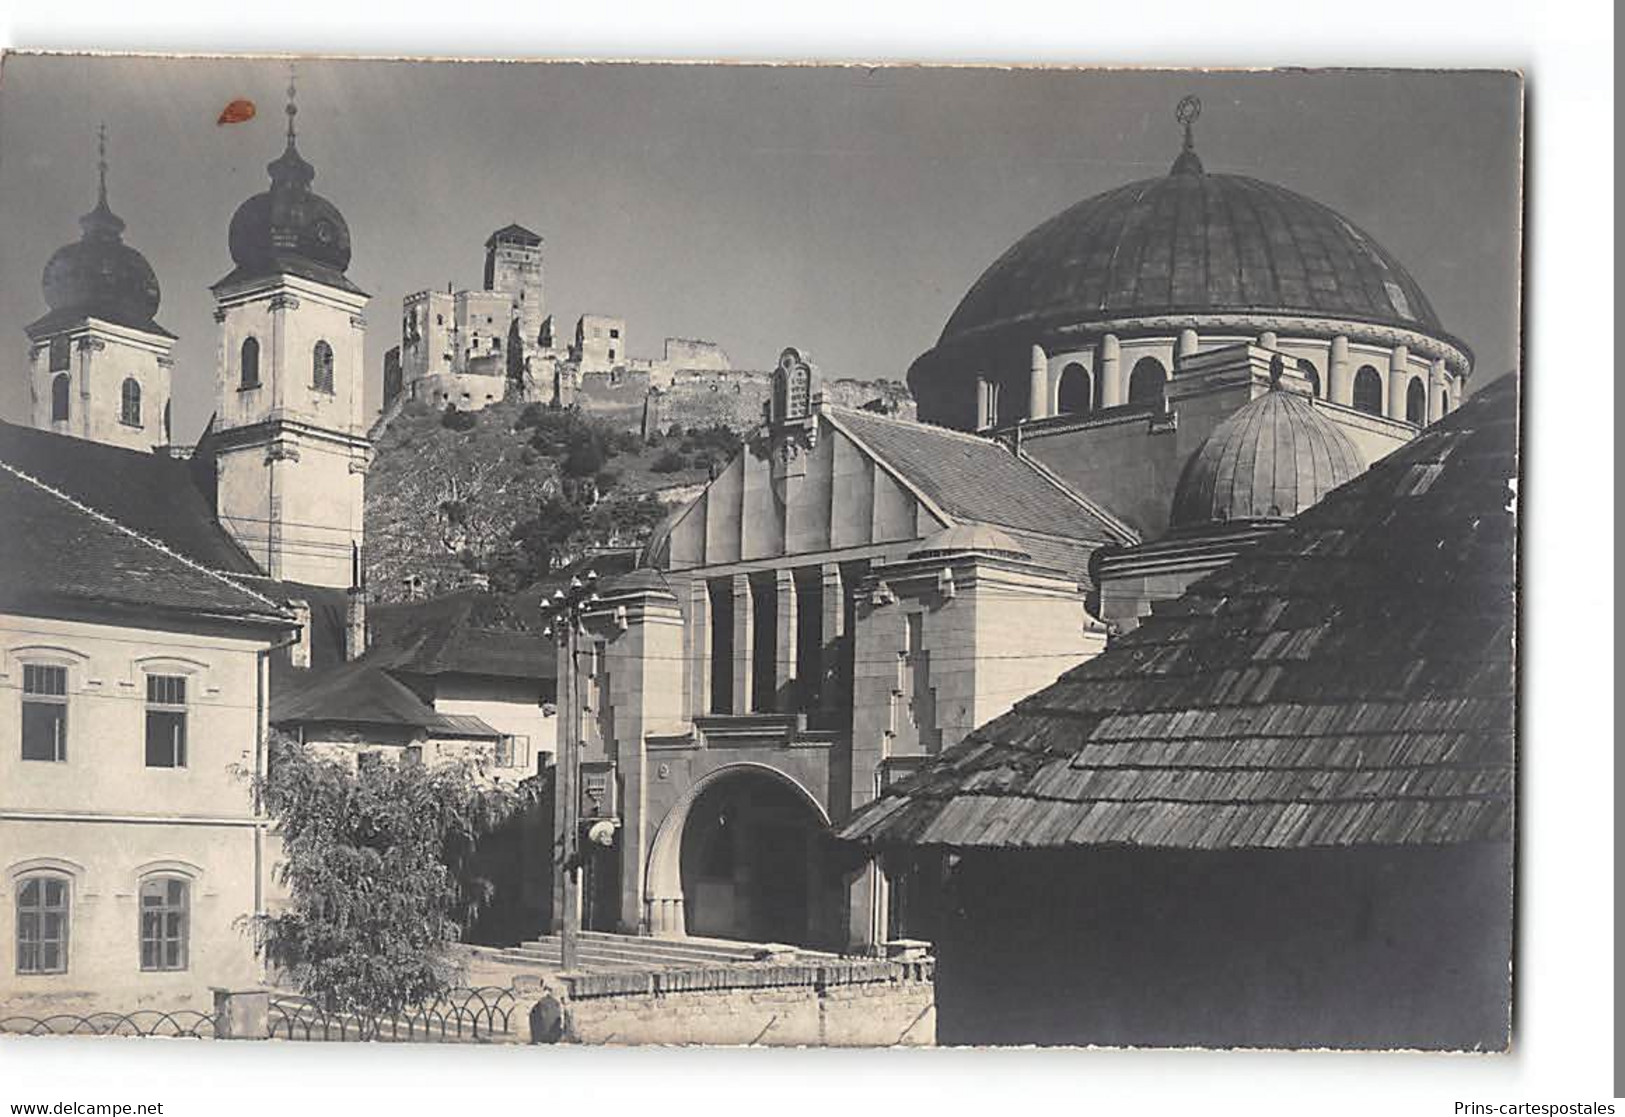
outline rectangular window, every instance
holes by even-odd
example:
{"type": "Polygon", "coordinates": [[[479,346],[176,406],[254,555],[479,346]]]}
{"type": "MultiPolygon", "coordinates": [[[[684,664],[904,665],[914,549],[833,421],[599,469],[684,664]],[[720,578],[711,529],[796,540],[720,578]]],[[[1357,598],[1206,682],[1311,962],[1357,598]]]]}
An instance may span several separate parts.
{"type": "Polygon", "coordinates": [[[68,955],[68,880],[55,876],[31,876],[20,881],[17,887],[16,902],[17,923],[16,932],[17,953],[16,970],[19,974],[49,974],[66,972],[68,955]]]}
{"type": "Polygon", "coordinates": [[[711,654],[710,663],[710,713],[719,715],[732,713],[733,693],[734,615],[731,579],[725,577],[710,580],[707,585],[710,609],[711,654]]]}
{"type": "Polygon", "coordinates": [[[189,913],[188,881],[173,877],[156,877],[142,881],[140,892],[141,970],[146,971],[173,971],[186,970],[188,963],[189,913]]]}
{"type": "Polygon", "coordinates": [[[186,766],[186,736],[187,722],[186,699],[186,678],[181,676],[148,675],[147,680],[147,696],[145,762],[148,767],[180,768],[186,766]]]}
{"type": "Polygon", "coordinates": [[[67,668],[59,666],[24,664],[22,712],[22,760],[65,761],[66,754],[67,668]]]}
{"type": "Polygon", "coordinates": [[[777,589],[775,576],[770,572],[765,575],[755,575],[749,579],[752,607],[752,660],[751,713],[771,713],[780,710],[777,689],[777,589]]]}

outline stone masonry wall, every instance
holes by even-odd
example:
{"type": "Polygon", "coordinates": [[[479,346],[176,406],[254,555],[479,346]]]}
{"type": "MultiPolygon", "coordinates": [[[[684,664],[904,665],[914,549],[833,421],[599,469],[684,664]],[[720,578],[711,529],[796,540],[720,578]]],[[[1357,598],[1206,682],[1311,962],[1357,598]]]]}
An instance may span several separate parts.
{"type": "Polygon", "coordinates": [[[797,1046],[929,1046],[935,1044],[934,962],[843,959],[822,962],[743,964],[711,969],[562,975],[555,979],[566,1018],[566,1039],[585,1044],[683,1044],[797,1046]]]}

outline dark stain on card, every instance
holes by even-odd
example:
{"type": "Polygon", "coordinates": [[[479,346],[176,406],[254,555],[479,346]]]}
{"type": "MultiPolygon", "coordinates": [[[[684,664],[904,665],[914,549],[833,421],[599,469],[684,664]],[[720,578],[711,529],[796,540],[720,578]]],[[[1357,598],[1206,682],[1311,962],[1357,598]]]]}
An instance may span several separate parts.
{"type": "Polygon", "coordinates": [[[220,114],[217,120],[218,125],[233,124],[248,121],[256,115],[256,108],[254,102],[248,99],[234,99],[227,104],[220,114]]]}

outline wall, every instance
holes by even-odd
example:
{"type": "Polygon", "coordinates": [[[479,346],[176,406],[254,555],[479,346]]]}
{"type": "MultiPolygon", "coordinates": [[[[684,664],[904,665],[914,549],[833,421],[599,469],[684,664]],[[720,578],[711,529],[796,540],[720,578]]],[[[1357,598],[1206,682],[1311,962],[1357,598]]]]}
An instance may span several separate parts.
{"type": "Polygon", "coordinates": [[[616,973],[559,978],[569,1041],[593,1044],[685,1044],[799,1046],[931,1046],[936,1039],[932,963],[834,960],[820,963],[749,964],[711,970],[616,973]]]}
{"type": "Polygon", "coordinates": [[[258,643],[239,637],[0,616],[0,693],[7,695],[0,716],[0,1006],[19,1008],[48,1004],[126,1011],[140,1006],[208,1009],[210,985],[242,986],[260,976],[250,940],[236,921],[254,912],[268,859],[260,858],[261,825],[253,813],[246,774],[256,766],[258,643]],[[30,864],[60,870],[71,877],[69,971],[59,975],[16,975],[16,877],[30,864]],[[191,879],[190,966],[180,972],[143,972],[140,967],[137,895],[142,873],[160,869],[191,879]],[[68,667],[67,756],[64,762],[22,761],[20,743],[22,664],[29,662],[57,663],[68,667]],[[182,768],[149,768],[144,764],[146,673],[181,674],[188,678],[187,765],[182,768]]]}
{"type": "Polygon", "coordinates": [[[331,440],[307,430],[278,437],[269,445],[258,439],[220,451],[217,460],[217,490],[220,521],[272,578],[342,588],[352,580],[351,543],[363,539],[364,475],[365,459],[355,444],[331,440]]]}
{"type": "Polygon", "coordinates": [[[49,338],[43,338],[31,349],[32,424],[37,428],[143,451],[170,442],[165,420],[171,393],[173,339],[89,319],[81,326],[65,332],[70,340],[69,374],[71,387],[68,419],[52,422],[52,381],[65,370],[51,371],[49,338]],[[122,390],[125,379],[134,378],[141,387],[141,424],[125,424],[122,419],[122,390]]]}
{"type": "Polygon", "coordinates": [[[500,732],[527,737],[525,775],[534,774],[538,756],[550,756],[555,752],[557,719],[552,712],[542,708],[543,683],[538,680],[489,678],[469,676],[441,676],[436,679],[433,707],[439,713],[476,715],[500,732]]]}
{"type": "Polygon", "coordinates": [[[1141,849],[965,854],[954,879],[952,911],[935,929],[940,1040],[945,1043],[1055,1043],[1164,1046],[1504,1048],[1507,1038],[1511,949],[1510,847],[1494,845],[1201,852],[1141,849]]]}

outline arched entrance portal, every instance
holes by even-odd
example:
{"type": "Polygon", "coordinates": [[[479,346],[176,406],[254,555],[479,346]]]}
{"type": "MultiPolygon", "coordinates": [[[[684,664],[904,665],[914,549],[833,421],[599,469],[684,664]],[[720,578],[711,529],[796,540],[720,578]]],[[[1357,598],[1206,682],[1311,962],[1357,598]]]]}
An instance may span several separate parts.
{"type": "Polygon", "coordinates": [[[652,932],[827,947],[841,934],[839,907],[842,883],[825,849],[829,825],[823,809],[803,788],[775,769],[756,764],[736,764],[708,774],[668,813],[651,847],[648,886],[652,932]]]}

